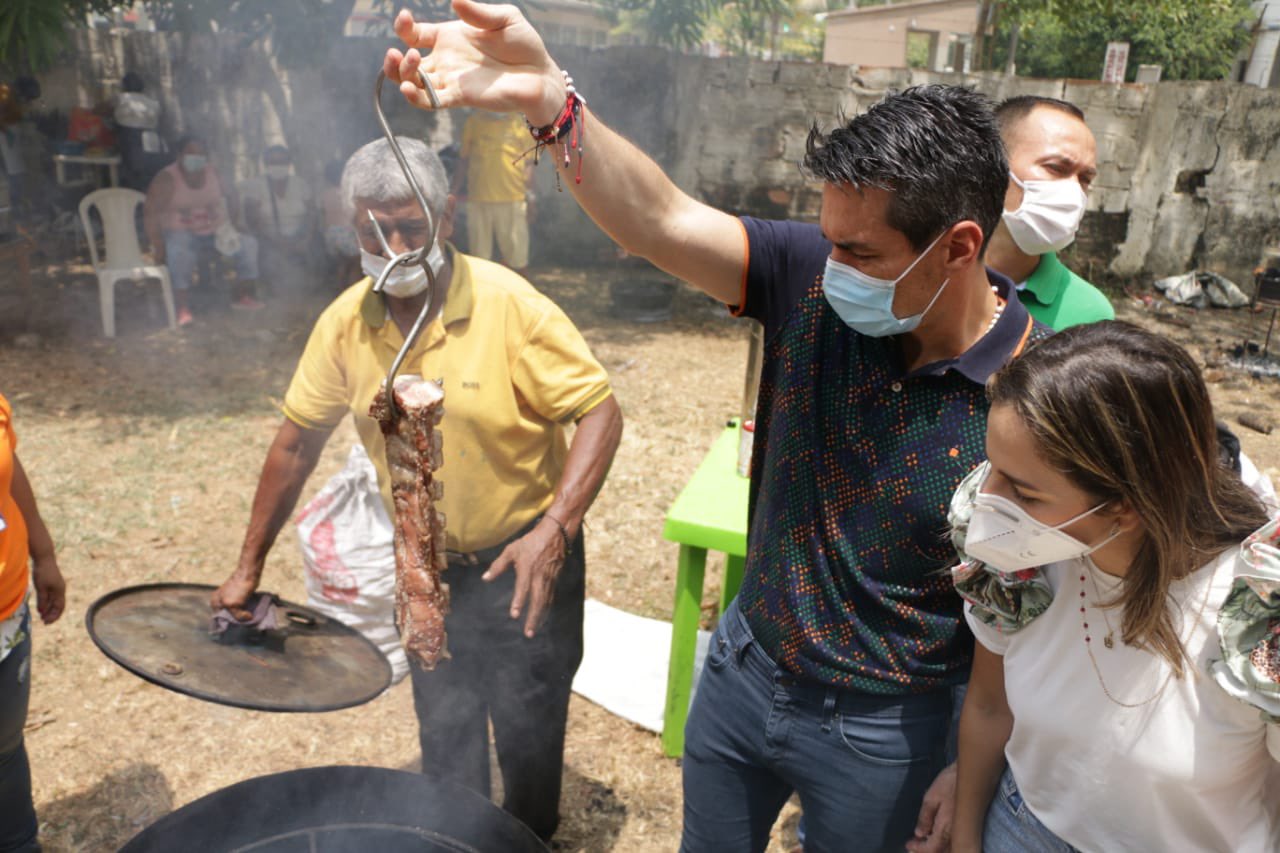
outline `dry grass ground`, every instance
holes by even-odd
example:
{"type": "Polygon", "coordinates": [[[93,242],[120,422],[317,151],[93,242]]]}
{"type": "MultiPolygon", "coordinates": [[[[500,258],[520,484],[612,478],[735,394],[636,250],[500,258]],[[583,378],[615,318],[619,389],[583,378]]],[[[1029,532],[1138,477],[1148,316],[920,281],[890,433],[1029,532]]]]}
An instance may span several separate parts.
{"type": "MultiPolygon", "coordinates": [[[[84,609],[101,594],[126,585],[166,580],[218,583],[233,566],[265,448],[280,418],[275,408],[323,298],[318,295],[247,317],[215,309],[182,333],[160,330],[156,299],[122,287],[119,339],[101,339],[93,283],[81,270],[45,269],[36,285],[40,306],[27,321],[39,337],[16,339],[0,310],[0,389],[15,406],[23,462],[31,472],[70,584],[68,612],[57,626],[37,629],[29,742],[44,841],[50,851],[109,851],[173,808],[245,778],[298,767],[343,763],[415,769],[419,761],[409,685],[404,682],[364,707],[324,715],[274,715],[223,708],[164,691],[128,674],[97,652],[83,628],[84,609]]],[[[659,537],[663,513],[740,400],[745,346],[744,330],[698,293],[680,290],[673,322],[642,326],[612,319],[602,273],[545,271],[534,279],[571,314],[610,373],[627,418],[626,432],[611,477],[588,522],[589,595],[646,616],[667,617],[671,601],[676,548],[659,537]]],[[[677,847],[680,818],[680,767],[662,754],[658,738],[574,697],[569,725],[561,839],[568,850],[670,851],[677,847]]],[[[1200,349],[1236,337],[1246,321],[1241,313],[1195,317],[1190,329],[1157,320],[1150,311],[1125,304],[1121,312],[1200,349]]],[[[1275,415],[1275,383],[1229,373],[1212,387],[1225,418],[1256,409],[1275,415]]],[[[303,598],[301,564],[291,525],[268,560],[268,586],[297,601],[303,598]]],[[[334,438],[307,489],[311,494],[341,465],[355,433],[345,425],[334,438]]],[[[1280,465],[1280,439],[1239,428],[1246,450],[1265,470],[1280,465]]],[[[795,805],[780,820],[771,849],[782,850],[794,842],[795,805]]]]}

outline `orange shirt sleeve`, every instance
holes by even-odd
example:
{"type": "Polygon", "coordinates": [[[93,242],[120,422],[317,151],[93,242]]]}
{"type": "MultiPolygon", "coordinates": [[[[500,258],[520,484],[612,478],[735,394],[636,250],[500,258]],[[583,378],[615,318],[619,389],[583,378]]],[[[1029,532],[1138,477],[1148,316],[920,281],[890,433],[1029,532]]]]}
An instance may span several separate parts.
{"type": "Polygon", "coordinates": [[[6,619],[16,611],[25,598],[28,584],[29,560],[27,534],[25,522],[12,496],[11,489],[17,440],[12,424],[12,410],[7,400],[0,395],[0,516],[4,523],[4,529],[0,531],[0,620],[6,619]]]}

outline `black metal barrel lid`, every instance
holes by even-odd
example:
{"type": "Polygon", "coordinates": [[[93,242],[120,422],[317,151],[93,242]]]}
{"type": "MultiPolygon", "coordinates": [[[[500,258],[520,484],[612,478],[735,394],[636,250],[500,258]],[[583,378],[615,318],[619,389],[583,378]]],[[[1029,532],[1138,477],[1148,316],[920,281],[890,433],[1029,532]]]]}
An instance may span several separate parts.
{"type": "Polygon", "coordinates": [[[197,850],[209,853],[468,853],[546,853],[548,848],[520,821],[475,792],[427,775],[373,767],[331,766],[293,770],[250,779],[209,794],[160,819],[124,845],[119,853],[176,853],[197,850]]]}
{"type": "Polygon", "coordinates": [[[391,684],[391,665],[372,642],[353,629],[308,607],[281,601],[280,607],[287,620],[284,628],[266,632],[253,642],[223,643],[210,636],[210,595],[216,587],[200,584],[166,583],[128,587],[109,593],[92,604],[86,615],[86,627],[95,644],[110,658],[129,671],[161,687],[215,703],[256,710],[282,712],[320,712],[355,706],[372,700],[391,684]]]}

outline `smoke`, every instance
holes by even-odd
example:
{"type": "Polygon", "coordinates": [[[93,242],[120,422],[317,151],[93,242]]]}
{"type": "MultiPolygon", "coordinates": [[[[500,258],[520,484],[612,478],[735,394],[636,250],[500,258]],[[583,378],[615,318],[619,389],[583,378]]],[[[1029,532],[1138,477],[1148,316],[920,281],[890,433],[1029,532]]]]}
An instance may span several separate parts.
{"type": "MultiPolygon", "coordinates": [[[[146,94],[160,103],[157,131],[165,149],[151,158],[141,177],[126,173],[124,183],[144,192],[152,175],[175,158],[174,144],[183,136],[194,135],[205,141],[237,227],[252,234],[242,201],[264,177],[263,153],[272,145],[283,145],[291,151],[294,175],[310,190],[314,235],[303,251],[282,261],[260,232],[263,294],[273,300],[300,301],[319,293],[331,296],[358,277],[358,268],[348,264],[338,273],[339,258],[327,256],[321,235],[326,219],[320,202],[327,186],[326,165],[343,161],[358,147],[382,134],[373,110],[374,85],[386,48],[396,43],[394,37],[345,35],[341,26],[311,29],[315,36],[305,56],[283,63],[271,38],[252,38],[236,31],[148,31],[117,29],[81,29],[73,32],[72,64],[51,69],[39,77],[46,95],[36,110],[43,116],[65,117],[74,108],[98,108],[109,116],[123,90],[122,80],[128,72],[140,77],[146,94]]],[[[429,114],[409,107],[391,85],[384,90],[383,107],[395,132],[425,140],[435,151],[447,146],[456,133],[452,114],[429,114]]],[[[50,148],[66,135],[56,126],[44,135],[50,148]]],[[[76,199],[68,195],[55,206],[73,215],[76,199]]],[[[42,152],[32,160],[48,162],[49,152],[42,152]]],[[[44,197],[60,197],[55,184],[44,197]]]]}

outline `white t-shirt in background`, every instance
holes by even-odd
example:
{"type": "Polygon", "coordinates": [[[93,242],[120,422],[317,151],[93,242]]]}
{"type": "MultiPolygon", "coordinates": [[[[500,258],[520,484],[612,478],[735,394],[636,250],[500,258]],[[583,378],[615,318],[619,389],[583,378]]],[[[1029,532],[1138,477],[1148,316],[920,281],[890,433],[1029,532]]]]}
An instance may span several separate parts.
{"type": "Polygon", "coordinates": [[[294,173],[287,178],[284,196],[275,196],[275,206],[273,210],[268,180],[265,176],[249,179],[240,185],[241,204],[251,201],[256,203],[263,221],[270,228],[275,228],[275,218],[278,214],[279,234],[285,237],[293,237],[300,234],[306,222],[307,213],[311,205],[312,193],[307,184],[294,173]]]}

